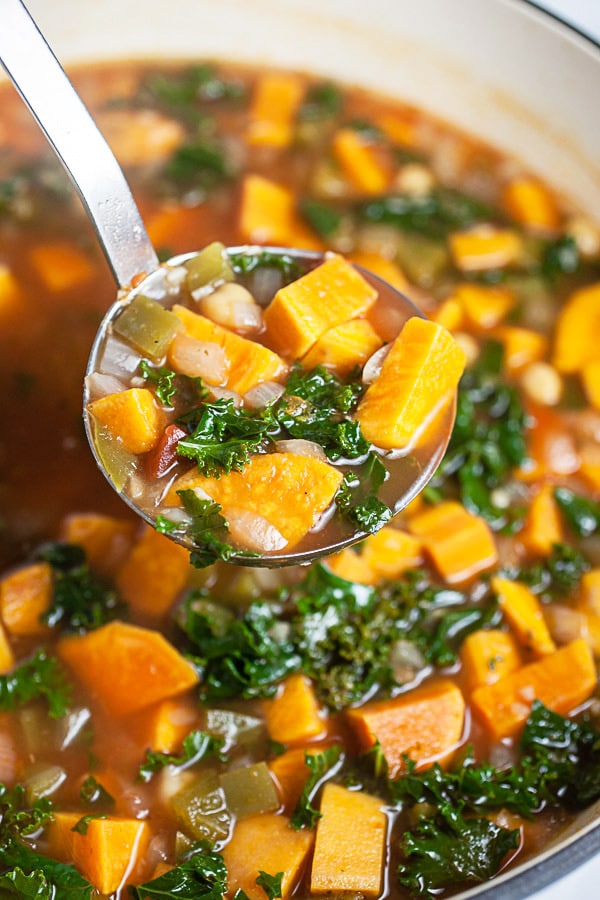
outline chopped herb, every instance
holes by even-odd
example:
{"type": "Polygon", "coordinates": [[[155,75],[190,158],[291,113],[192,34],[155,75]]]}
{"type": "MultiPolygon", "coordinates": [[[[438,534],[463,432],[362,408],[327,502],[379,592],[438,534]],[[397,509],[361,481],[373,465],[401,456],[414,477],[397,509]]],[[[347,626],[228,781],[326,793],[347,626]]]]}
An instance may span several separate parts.
{"type": "Polygon", "coordinates": [[[81,633],[96,629],[123,614],[124,607],[115,590],[104,585],[91,571],[87,563],[85,551],[78,545],[57,542],[44,545],[37,551],[36,558],[47,562],[51,565],[53,579],[52,604],[43,617],[44,621],[52,627],[59,625],[65,630],[81,633]]]}
{"type": "Polygon", "coordinates": [[[553,490],[556,501],[569,524],[576,534],[581,537],[588,537],[596,533],[600,525],[600,504],[589,498],[580,496],[566,488],[560,487],[553,490]]]}
{"type": "Polygon", "coordinates": [[[70,687],[57,659],[53,657],[48,657],[43,650],[38,650],[33,657],[17,666],[12,672],[0,676],[0,710],[12,710],[35,699],[42,698],[48,703],[49,715],[53,718],[61,718],[68,709],[71,697],[70,687]]]}
{"type": "Polygon", "coordinates": [[[146,782],[150,780],[153,774],[168,766],[180,767],[193,764],[205,758],[216,757],[222,761],[226,761],[221,751],[224,745],[223,739],[195,729],[183,739],[183,752],[179,755],[147,750],[145,762],[141,765],[138,771],[138,778],[146,782]]]}
{"type": "Polygon", "coordinates": [[[201,377],[194,377],[183,375],[165,367],[153,367],[148,360],[142,359],[140,363],[141,374],[144,379],[154,384],[156,396],[160,403],[167,407],[172,406],[174,397],[183,390],[197,401],[205,400],[208,396],[208,391],[201,377]]]}
{"type": "Polygon", "coordinates": [[[190,556],[190,560],[195,567],[202,568],[212,564],[218,559],[227,561],[235,554],[242,556],[253,556],[249,551],[238,551],[224,539],[228,533],[228,527],[226,519],[221,515],[221,506],[213,501],[198,498],[193,490],[183,490],[177,492],[181,499],[183,507],[191,518],[191,523],[186,527],[186,531],[193,540],[195,547],[190,556]]]}
{"type": "Polygon", "coordinates": [[[233,400],[220,399],[212,403],[206,403],[195,412],[197,419],[193,432],[187,437],[182,438],[178,441],[177,450],[178,455],[195,460],[202,475],[218,477],[223,473],[229,474],[232,470],[241,471],[249,461],[251,454],[263,450],[269,435],[273,430],[273,420],[261,411],[254,413],[235,406],[233,400]]]}
{"type": "Polygon", "coordinates": [[[321,815],[319,811],[313,807],[311,801],[315,791],[321,781],[339,761],[341,754],[341,747],[336,744],[319,753],[305,752],[304,759],[306,766],[311,770],[295,808],[290,822],[291,826],[297,830],[303,828],[313,829],[321,815]]]}
{"type": "Polygon", "coordinates": [[[263,888],[267,896],[267,900],[277,900],[282,897],[282,881],[284,873],[280,872],[275,875],[271,875],[259,869],[259,874],[255,881],[257,885],[263,888]]]}
{"type": "Polygon", "coordinates": [[[137,887],[129,886],[130,895],[137,900],[222,900],[227,891],[227,871],[222,855],[213,851],[193,854],[189,859],[158,877],[137,887]]]}
{"type": "Polygon", "coordinates": [[[365,463],[351,471],[346,473],[335,499],[339,511],[360,530],[369,533],[374,533],[392,518],[392,511],[384,502],[378,499],[377,492],[386,479],[387,471],[376,453],[370,452],[365,463]]]}
{"type": "Polygon", "coordinates": [[[527,418],[516,389],[506,383],[502,375],[502,346],[490,340],[485,346],[477,362],[466,371],[459,385],[456,420],[447,452],[425,493],[426,498],[448,495],[457,490],[464,506],[476,514],[483,516],[494,530],[515,528],[525,514],[521,507],[499,507],[494,499],[494,491],[510,483],[512,470],[523,463],[527,454],[525,433],[527,418]]]}
{"type": "Polygon", "coordinates": [[[306,96],[299,110],[299,120],[307,122],[317,122],[338,116],[342,112],[344,98],[342,92],[335,84],[328,82],[323,82],[311,86],[307,92],[306,96]]]}
{"type": "Polygon", "coordinates": [[[89,775],[83,782],[80,789],[80,798],[84,804],[98,808],[107,809],[113,808],[115,804],[115,799],[93,775],[89,775]]]}
{"type": "Polygon", "coordinates": [[[106,819],[106,813],[97,813],[95,814],[87,814],[80,818],[73,827],[71,831],[82,835],[86,835],[89,827],[90,822],[96,819],[106,819]]]}
{"type": "Polygon", "coordinates": [[[0,783],[0,843],[15,837],[26,837],[34,834],[47,825],[52,818],[53,804],[48,798],[38,798],[30,807],[25,804],[26,791],[24,785],[18,784],[9,790],[3,783],[0,783]]]}
{"type": "Polygon", "coordinates": [[[274,269],[281,272],[283,277],[286,282],[298,279],[304,273],[295,258],[286,254],[274,253],[265,250],[260,252],[254,253],[245,252],[229,254],[229,260],[236,275],[247,275],[259,269],[274,269]]]}
{"type": "Polygon", "coordinates": [[[337,413],[342,414],[350,412],[354,407],[364,392],[366,386],[358,381],[343,382],[323,366],[318,366],[310,370],[305,370],[297,363],[290,372],[286,385],[286,393],[303,399],[329,410],[331,414],[337,413]]]}
{"type": "Polygon", "coordinates": [[[300,214],[313,229],[322,237],[326,239],[331,238],[338,230],[343,218],[343,214],[330,206],[318,201],[311,199],[305,199],[300,202],[299,207],[300,214]]]}

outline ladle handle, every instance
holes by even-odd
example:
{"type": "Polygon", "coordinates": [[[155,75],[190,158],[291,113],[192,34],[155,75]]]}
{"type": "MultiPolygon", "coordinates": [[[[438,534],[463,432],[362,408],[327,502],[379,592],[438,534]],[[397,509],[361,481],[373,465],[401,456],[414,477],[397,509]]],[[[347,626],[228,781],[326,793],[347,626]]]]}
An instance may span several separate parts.
{"type": "Polygon", "coordinates": [[[158,260],[124,175],[111,150],[39,29],[21,0],[0,0],[0,61],[67,171],[90,217],[119,287],[129,285],[134,275],[156,269],[158,260]]]}

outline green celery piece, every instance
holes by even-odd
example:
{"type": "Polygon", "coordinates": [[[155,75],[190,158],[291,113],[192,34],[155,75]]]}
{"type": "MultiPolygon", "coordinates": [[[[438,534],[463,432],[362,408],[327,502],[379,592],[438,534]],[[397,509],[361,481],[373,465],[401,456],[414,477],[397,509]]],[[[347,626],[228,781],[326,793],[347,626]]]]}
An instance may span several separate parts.
{"type": "Polygon", "coordinates": [[[232,710],[211,708],[206,711],[206,729],[208,733],[222,738],[224,742],[224,750],[237,745],[247,747],[260,741],[265,736],[265,727],[262,719],[237,712],[232,710]]]}
{"type": "Polygon", "coordinates": [[[99,458],[103,467],[109,476],[115,488],[118,492],[122,491],[135,464],[136,457],[124,448],[120,442],[115,438],[105,426],[94,425],[94,444],[99,458]]]}
{"type": "Polygon", "coordinates": [[[440,276],[449,267],[450,257],[445,242],[415,233],[405,233],[399,236],[398,245],[398,262],[410,281],[424,288],[431,287],[440,276]]]}
{"type": "Polygon", "coordinates": [[[175,336],[182,328],[181,322],[174,314],[167,310],[159,303],[146,297],[142,294],[138,294],[125,308],[115,321],[113,325],[113,330],[143,354],[156,361],[161,359],[165,354],[171,342],[175,336]]]}
{"type": "Polygon", "coordinates": [[[214,770],[206,770],[196,779],[174,795],[170,801],[171,808],[179,826],[185,834],[197,841],[209,843],[213,845],[228,838],[233,825],[233,816],[227,805],[224,792],[219,783],[218,777],[214,770]]]}
{"type": "Polygon", "coordinates": [[[257,814],[274,811],[279,805],[279,800],[272,777],[265,762],[260,762],[256,764],[235,768],[220,775],[219,782],[225,796],[228,808],[236,817],[241,818],[257,814]]]}
{"type": "Polygon", "coordinates": [[[225,245],[220,242],[212,242],[197,254],[185,262],[183,266],[187,269],[186,284],[191,293],[204,287],[221,283],[235,281],[235,273],[227,255],[225,245]]]}

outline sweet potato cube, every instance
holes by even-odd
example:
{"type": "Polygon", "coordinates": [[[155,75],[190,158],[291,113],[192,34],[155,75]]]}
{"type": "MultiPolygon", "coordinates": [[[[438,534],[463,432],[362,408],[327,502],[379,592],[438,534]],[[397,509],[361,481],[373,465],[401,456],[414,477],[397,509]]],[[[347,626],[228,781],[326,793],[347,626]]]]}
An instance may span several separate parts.
{"type": "Polygon", "coordinates": [[[302,364],[305,369],[311,369],[319,365],[331,370],[341,377],[348,375],[355,367],[362,367],[372,354],[382,346],[382,340],[369,322],[365,319],[353,319],[328,330],[312,347],[302,359],[302,364]]]}
{"type": "Polygon", "coordinates": [[[408,569],[414,568],[422,563],[423,557],[421,540],[408,533],[391,526],[385,526],[376,533],[368,536],[361,543],[359,553],[349,547],[326,560],[329,568],[341,577],[364,584],[376,584],[383,579],[395,579],[408,569]]]}
{"type": "Polygon", "coordinates": [[[265,813],[237,820],[231,839],[222,850],[228,873],[228,896],[233,896],[239,888],[252,900],[264,900],[264,889],[255,883],[260,871],[272,874],[281,872],[282,900],[286,900],[293,892],[313,843],[313,833],[307,829],[296,831],[290,827],[290,820],[285,816],[272,813],[265,813]]]}
{"type": "Polygon", "coordinates": [[[471,704],[474,711],[482,721],[492,738],[499,740],[514,736],[525,723],[528,717],[534,700],[538,700],[555,712],[565,715],[589,698],[596,688],[597,676],[593,655],[585,640],[577,639],[559,650],[520,668],[494,683],[476,688],[471,697],[471,704]]]}
{"type": "Polygon", "coordinates": [[[494,538],[486,522],[481,518],[470,513],[459,503],[452,501],[447,501],[417,514],[409,519],[408,526],[409,531],[421,539],[424,547],[442,577],[449,583],[458,583],[467,580],[480,572],[493,567],[497,561],[498,556],[494,538]]]}
{"type": "Polygon", "coordinates": [[[560,227],[560,213],[554,196],[545,185],[527,176],[512,179],[505,187],[502,193],[501,202],[507,213],[519,224],[531,232],[546,234],[555,232],[560,227]]]}
{"type": "Polygon", "coordinates": [[[132,729],[139,738],[141,744],[146,748],[165,753],[174,753],[179,750],[185,737],[193,730],[199,727],[200,713],[198,703],[185,696],[166,699],[138,713],[131,722],[132,729]]]}
{"type": "Polygon", "coordinates": [[[127,451],[134,454],[142,454],[154,448],[162,435],[163,423],[162,416],[151,391],[145,388],[132,388],[104,396],[90,403],[88,409],[93,418],[101,425],[105,426],[114,438],[119,440],[127,451]]]}
{"type": "Polygon", "coordinates": [[[527,650],[539,657],[554,652],[556,648],[543,615],[542,608],[538,599],[524,583],[499,577],[493,577],[491,583],[492,587],[498,596],[500,606],[509,625],[518,642],[527,650]]]}
{"type": "Polygon", "coordinates": [[[15,658],[7,634],[5,627],[0,623],[0,675],[5,674],[11,670],[15,663],[15,658]]]}
{"type": "Polygon", "coordinates": [[[245,176],[242,183],[240,208],[239,229],[241,240],[248,243],[288,245],[288,239],[293,227],[295,204],[295,196],[292,190],[259,175],[250,174],[245,176]]]}
{"type": "Polygon", "coordinates": [[[351,261],[376,275],[397,289],[403,291],[409,288],[409,282],[401,269],[396,262],[378,253],[367,251],[359,251],[352,254],[351,261]]]}
{"type": "Polygon", "coordinates": [[[190,663],[159,632],[120,621],[114,621],[86,634],[63,637],[57,644],[57,653],[60,659],[68,665],[86,688],[100,703],[108,713],[117,716],[126,716],[167,698],[179,695],[197,684],[198,674],[190,663]]]}
{"type": "Polygon", "coordinates": [[[347,712],[347,718],[362,747],[366,750],[378,742],[385,758],[392,778],[398,777],[405,768],[405,755],[414,761],[418,769],[426,768],[436,762],[444,763],[449,759],[461,740],[464,725],[465,703],[460,689],[448,679],[440,679],[389,700],[374,701],[347,712]]]}
{"type": "Polygon", "coordinates": [[[356,414],[365,437],[372,443],[385,449],[405,448],[418,441],[418,436],[434,412],[451,400],[464,368],[465,355],[450,333],[436,323],[413,316],[406,322],[385,359],[380,374],[369,386],[358,406],[356,414]]]}
{"type": "Polygon", "coordinates": [[[508,374],[515,374],[531,363],[541,361],[546,353],[548,341],[545,335],[527,328],[508,325],[502,325],[493,333],[493,337],[497,339],[502,343],[504,350],[503,362],[508,374]]]}
{"type": "Polygon", "coordinates": [[[454,263],[460,270],[469,272],[500,268],[507,266],[516,261],[521,251],[521,240],[517,232],[509,229],[502,229],[487,225],[479,225],[466,231],[452,233],[449,237],[449,244],[454,263]]]}
{"type": "Polygon", "coordinates": [[[584,365],[581,371],[581,377],[586,396],[591,406],[596,409],[600,409],[600,359],[588,362],[584,365]]]}
{"type": "Polygon", "coordinates": [[[248,143],[255,146],[269,146],[282,148],[289,145],[292,139],[295,115],[304,93],[303,80],[297,76],[289,74],[267,73],[260,76],[254,88],[249,114],[249,123],[247,133],[248,143]]]}
{"type": "Polygon", "coordinates": [[[387,188],[390,178],[390,173],[385,165],[378,159],[370,142],[354,128],[341,128],[335,133],[332,143],[332,154],[345,176],[353,187],[359,192],[370,195],[382,194],[387,188]]]}
{"type": "Polygon", "coordinates": [[[545,484],[541,488],[531,501],[522,531],[519,536],[521,541],[530,552],[545,556],[550,554],[554,545],[561,542],[563,537],[563,527],[559,508],[554,497],[554,489],[552,484],[545,484]]]}
{"type": "Polygon", "coordinates": [[[318,822],[311,873],[310,891],[317,894],[355,892],[368,897],[375,897],[381,894],[387,824],[383,801],[361,791],[351,791],[340,785],[329,782],[324,786],[320,807],[321,817],[318,822]]]}
{"type": "Polygon", "coordinates": [[[17,279],[9,267],[0,262],[0,318],[5,314],[10,315],[21,300],[21,293],[17,279]]]}
{"type": "Polygon", "coordinates": [[[53,596],[52,570],[49,563],[41,562],[25,566],[5,576],[0,582],[0,614],[5,627],[9,634],[23,636],[45,635],[49,633],[48,625],[42,621],[42,617],[51,607],[53,596]]]}
{"type": "Polygon", "coordinates": [[[319,745],[311,748],[295,747],[287,750],[269,762],[269,769],[276,783],[281,801],[285,809],[289,813],[293,811],[302,793],[306,782],[310,775],[310,770],[305,761],[305,752],[319,752],[319,745]]]}
{"type": "Polygon", "coordinates": [[[134,523],[106,515],[94,513],[75,513],[66,517],[61,524],[61,539],[68,543],[75,544],[83,548],[88,562],[92,570],[108,578],[112,578],[127,554],[132,544],[135,527],[134,523]]]}
{"type": "Polygon", "coordinates": [[[138,860],[142,859],[148,845],[150,836],[149,824],[141,820],[110,816],[104,819],[90,819],[85,835],[72,830],[82,817],[78,812],[55,812],[46,832],[51,854],[75,866],[100,894],[109,895],[120,888],[138,860]]]}
{"type": "Polygon", "coordinates": [[[58,292],[81,286],[92,279],[95,270],[92,262],[84,253],[68,241],[57,240],[52,242],[38,245],[32,248],[29,253],[30,264],[47,289],[53,292],[58,292]]]}
{"type": "Polygon", "coordinates": [[[475,328],[485,330],[493,328],[501,323],[514,305],[515,301],[515,296],[512,291],[502,287],[472,284],[461,284],[451,295],[460,305],[468,322],[475,328]]]}
{"type": "Polygon", "coordinates": [[[585,365],[598,359],[600,342],[600,281],[573,292],[558,314],[555,333],[553,364],[558,371],[565,374],[581,371],[585,365]]]}
{"type": "Polygon", "coordinates": [[[300,541],[331,503],[342,479],[341,473],[334,467],[318,458],[289,453],[273,453],[253,456],[241,472],[233,471],[218,478],[205,477],[194,471],[181,476],[173,485],[167,495],[167,502],[175,504],[180,502],[176,491],[198,487],[223,508],[223,514],[227,519],[228,509],[247,511],[261,517],[277,529],[286,541],[288,549],[300,541]]]}
{"type": "Polygon", "coordinates": [[[432,320],[449,331],[453,333],[460,329],[463,324],[465,317],[464,308],[455,293],[444,300],[431,315],[432,320]]]}
{"type": "Polygon", "coordinates": [[[292,360],[303,357],[327,330],[357,317],[363,316],[376,300],[377,292],[350,263],[340,256],[332,254],[321,264],[298,279],[279,290],[265,311],[264,320],[268,342],[282,355],[292,360]]]}
{"type": "Polygon", "coordinates": [[[479,629],[466,637],[460,648],[460,658],[469,689],[473,690],[482,685],[491,684],[520,667],[521,661],[518,648],[514,638],[510,633],[499,629],[479,629]]]}
{"type": "Polygon", "coordinates": [[[281,687],[275,699],[266,701],[264,708],[267,729],[271,740],[284,744],[291,744],[317,737],[325,731],[325,722],[310,679],[301,673],[290,675],[281,687]]]}
{"type": "Polygon", "coordinates": [[[226,387],[243,395],[254,386],[265,381],[279,381],[286,372],[286,364],[277,354],[262,345],[234,333],[203,316],[190,311],[184,307],[177,305],[172,310],[182,322],[188,335],[198,340],[214,342],[223,348],[229,365],[226,387]]]}
{"type": "Polygon", "coordinates": [[[116,584],[122,597],[136,614],[156,618],[166,614],[186,585],[191,571],[188,551],[151,527],[146,525],[140,538],[135,544],[117,573],[116,584]]]}

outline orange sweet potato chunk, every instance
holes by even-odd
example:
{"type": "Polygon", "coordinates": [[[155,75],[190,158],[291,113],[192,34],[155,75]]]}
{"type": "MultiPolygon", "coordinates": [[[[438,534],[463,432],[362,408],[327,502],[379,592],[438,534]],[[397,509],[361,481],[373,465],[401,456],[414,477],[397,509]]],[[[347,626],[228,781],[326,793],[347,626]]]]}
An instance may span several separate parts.
{"type": "Polygon", "coordinates": [[[90,820],[85,835],[72,830],[82,816],[77,812],[55,812],[47,831],[51,855],[74,865],[85,878],[103,895],[111,894],[121,887],[138,860],[142,858],[149,843],[150,831],[148,824],[142,820],[111,817],[90,820]]]}
{"type": "Polygon", "coordinates": [[[384,579],[395,579],[407,570],[418,566],[423,562],[422,543],[418,538],[406,532],[391,526],[385,526],[376,533],[368,536],[362,541],[358,552],[351,548],[347,548],[328,558],[327,564],[334,573],[350,581],[373,585],[384,579]]]}
{"type": "Polygon", "coordinates": [[[58,240],[38,245],[30,250],[29,258],[33,268],[46,287],[49,291],[58,292],[80,286],[91,280],[94,274],[94,266],[90,259],[70,241],[58,240]]]}
{"type": "Polygon", "coordinates": [[[541,604],[537,598],[525,584],[500,577],[493,577],[491,583],[492,587],[498,596],[500,607],[513,633],[521,645],[538,657],[554,652],[556,648],[543,615],[541,604]]]}
{"type": "Polygon", "coordinates": [[[560,213],[554,196],[542,183],[529,177],[523,176],[511,180],[505,187],[501,198],[503,207],[513,219],[525,228],[536,233],[546,234],[555,232],[560,226],[560,213]]]}
{"type": "Polygon", "coordinates": [[[362,367],[372,354],[382,346],[382,340],[369,322],[365,319],[353,319],[328,330],[312,347],[302,359],[302,368],[309,369],[322,365],[342,377],[348,375],[357,367],[362,367]]]}
{"type": "Polygon", "coordinates": [[[351,791],[340,785],[330,782],[324,786],[320,807],[321,817],[318,822],[310,884],[311,892],[319,894],[329,893],[356,892],[368,897],[375,897],[381,894],[387,824],[383,801],[361,791],[351,791]]]}
{"type": "Polygon", "coordinates": [[[227,509],[242,510],[264,518],[275,527],[287,542],[288,549],[299,542],[315,523],[321,513],[329,507],[342,479],[341,473],[333,466],[317,458],[290,453],[274,453],[253,456],[241,472],[233,471],[218,478],[205,477],[194,471],[181,476],[173,485],[167,495],[167,502],[173,504],[180,503],[177,491],[198,487],[223,508],[223,515],[227,518],[227,509]]]}
{"type": "Polygon", "coordinates": [[[174,753],[179,750],[185,737],[200,724],[200,712],[197,702],[186,696],[165,699],[154,705],[143,710],[136,715],[131,722],[133,732],[139,739],[144,748],[149,748],[155,751],[166,753],[174,753]]]}
{"type": "Polygon", "coordinates": [[[130,388],[123,391],[107,395],[91,402],[88,406],[89,412],[98,423],[106,427],[113,437],[119,439],[125,449],[134,454],[144,453],[156,446],[163,430],[163,421],[162,416],[151,391],[145,388],[130,388]]]}
{"type": "Polygon", "coordinates": [[[193,312],[179,305],[175,305],[172,311],[182,322],[188,335],[198,340],[214,342],[223,348],[229,365],[226,387],[243,395],[254,386],[265,381],[276,381],[281,379],[287,371],[286,363],[276,353],[256,342],[240,336],[213,322],[208,318],[193,312]]]}
{"type": "Polygon", "coordinates": [[[514,638],[510,633],[499,629],[481,629],[469,634],[460,647],[460,657],[469,690],[473,690],[481,685],[492,684],[520,667],[521,661],[518,648],[514,638]]]}
{"type": "Polygon", "coordinates": [[[295,75],[275,73],[267,73],[259,77],[254,89],[249,114],[249,122],[247,134],[248,143],[257,146],[285,147],[292,141],[295,114],[304,92],[303,80],[295,75]]]}
{"type": "Polygon", "coordinates": [[[57,653],[60,659],[68,665],[86,688],[100,703],[108,713],[117,716],[126,716],[167,698],[179,695],[197,684],[198,676],[194,668],[159,632],[120,621],[115,621],[86,634],[63,637],[57,644],[57,653]]]}
{"type": "Polygon", "coordinates": [[[563,533],[562,521],[559,509],[554,496],[554,487],[550,484],[544,484],[531,501],[524,525],[519,537],[524,546],[531,552],[545,556],[551,553],[553,546],[562,541],[563,533]]]}
{"type": "Polygon", "coordinates": [[[341,128],[335,133],[332,143],[332,153],[346,177],[354,188],[364,194],[375,195],[382,193],[386,190],[390,179],[390,173],[388,169],[377,157],[372,146],[357,130],[350,128],[341,128]]]}
{"type": "Polygon", "coordinates": [[[559,312],[556,324],[553,363],[560,373],[569,373],[580,372],[585,365],[599,358],[600,332],[600,281],[574,291],[559,312]]]}
{"type": "Polygon", "coordinates": [[[135,527],[134,523],[106,515],[95,513],[75,513],[66,517],[61,524],[61,539],[68,543],[76,544],[84,549],[88,563],[93,570],[108,578],[113,577],[117,569],[124,559],[132,544],[135,527]]]}
{"type": "Polygon", "coordinates": [[[9,634],[23,636],[44,635],[49,633],[49,627],[40,619],[51,607],[53,593],[52,568],[46,561],[25,566],[5,576],[0,582],[0,614],[5,627],[9,634]]]}
{"type": "Polygon", "coordinates": [[[116,580],[117,587],[122,597],[129,605],[133,611],[142,616],[159,617],[167,613],[187,583],[190,573],[189,552],[182,546],[161,535],[152,527],[147,525],[117,573],[116,580]]]}
{"type": "Polygon", "coordinates": [[[325,722],[310,679],[301,673],[297,673],[290,676],[283,684],[276,698],[265,702],[264,709],[267,729],[271,739],[282,744],[295,743],[317,737],[325,731],[325,722]]]}
{"type": "Polygon", "coordinates": [[[265,311],[264,320],[268,342],[279,353],[292,360],[303,357],[327,331],[351,319],[364,315],[377,299],[377,292],[349,262],[339,255],[330,255],[323,263],[300,278],[279,290],[265,311]]]}
{"type": "Polygon", "coordinates": [[[313,843],[313,833],[308,830],[295,830],[290,827],[290,820],[285,816],[272,813],[260,814],[237,820],[231,839],[221,851],[228,871],[228,896],[232,897],[238,889],[242,889],[251,900],[264,900],[264,889],[255,883],[260,871],[273,874],[281,872],[282,900],[286,900],[293,892],[313,843]]]}
{"type": "Polygon", "coordinates": [[[534,699],[538,700],[555,712],[564,716],[589,698],[596,688],[597,675],[592,652],[584,639],[577,639],[559,650],[520,668],[496,682],[476,689],[471,696],[472,708],[485,726],[491,737],[498,740],[514,736],[525,723],[529,715],[534,699]]]}
{"type": "Polygon", "coordinates": [[[448,679],[441,679],[410,691],[395,698],[372,702],[347,712],[347,718],[362,747],[366,750],[378,742],[385,758],[392,778],[399,776],[405,768],[404,756],[414,760],[418,769],[426,768],[436,762],[445,763],[461,740],[464,725],[465,703],[460,689],[448,679]]]}
{"type": "Polygon", "coordinates": [[[372,443],[385,449],[404,448],[414,443],[432,413],[451,400],[465,366],[465,355],[450,333],[437,323],[413,316],[406,322],[384,361],[380,374],[368,388],[359,405],[356,414],[365,437],[372,443]]]}

